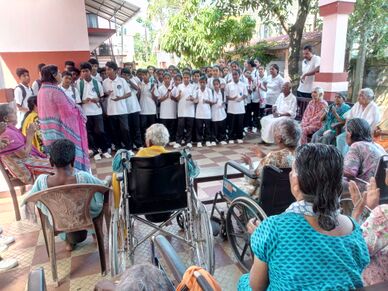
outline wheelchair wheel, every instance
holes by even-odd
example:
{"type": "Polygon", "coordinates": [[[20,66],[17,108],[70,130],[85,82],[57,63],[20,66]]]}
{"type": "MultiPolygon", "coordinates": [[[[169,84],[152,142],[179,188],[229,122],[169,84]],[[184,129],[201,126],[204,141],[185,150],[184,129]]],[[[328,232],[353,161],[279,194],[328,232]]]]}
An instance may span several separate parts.
{"type": "Polygon", "coordinates": [[[215,269],[215,262],[214,245],[213,234],[210,220],[207,213],[206,209],[202,203],[199,200],[197,203],[197,207],[194,207],[193,212],[193,241],[195,248],[196,264],[206,269],[209,273],[213,274],[215,269]]]}
{"type": "Polygon", "coordinates": [[[250,246],[250,235],[247,230],[246,226],[248,221],[252,218],[256,218],[261,222],[267,217],[265,213],[257,203],[253,199],[246,197],[238,197],[232,201],[227,213],[226,222],[226,229],[228,240],[233,252],[241,267],[248,273],[253,263],[254,255],[250,246]]]}
{"type": "Polygon", "coordinates": [[[124,219],[119,217],[119,210],[115,209],[112,216],[111,220],[111,224],[109,234],[109,256],[111,275],[112,277],[122,273],[126,270],[127,251],[126,250],[126,229],[124,219]]]}

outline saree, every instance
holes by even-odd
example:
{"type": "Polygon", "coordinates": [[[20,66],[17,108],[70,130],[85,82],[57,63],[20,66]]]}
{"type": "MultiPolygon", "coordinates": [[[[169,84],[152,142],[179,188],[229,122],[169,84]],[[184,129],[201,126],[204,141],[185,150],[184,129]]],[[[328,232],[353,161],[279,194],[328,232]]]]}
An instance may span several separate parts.
{"type": "Polygon", "coordinates": [[[79,170],[84,171],[90,171],[90,163],[88,155],[88,144],[86,126],[86,117],[83,113],[82,109],[77,105],[73,99],[68,97],[59,87],[49,83],[44,83],[38,93],[38,111],[43,142],[44,145],[48,150],[53,142],[59,139],[67,139],[73,142],[76,148],[76,154],[74,167],[79,170]]]}
{"type": "Polygon", "coordinates": [[[13,176],[17,178],[26,184],[32,183],[35,176],[42,173],[52,173],[52,168],[46,156],[40,152],[33,146],[32,146],[30,154],[24,158],[19,157],[16,153],[24,148],[26,143],[26,139],[20,131],[16,127],[12,125],[8,125],[5,131],[0,137],[6,139],[10,142],[4,149],[0,150],[0,156],[1,160],[7,168],[11,174],[13,176]]]}
{"type": "MultiPolygon", "coordinates": [[[[39,121],[39,118],[37,113],[35,112],[30,112],[25,118],[22,123],[21,131],[24,136],[27,136],[27,130],[31,124],[39,121]]],[[[35,148],[41,152],[43,152],[41,134],[39,129],[35,134],[33,139],[32,142],[32,143],[35,148]]]]}

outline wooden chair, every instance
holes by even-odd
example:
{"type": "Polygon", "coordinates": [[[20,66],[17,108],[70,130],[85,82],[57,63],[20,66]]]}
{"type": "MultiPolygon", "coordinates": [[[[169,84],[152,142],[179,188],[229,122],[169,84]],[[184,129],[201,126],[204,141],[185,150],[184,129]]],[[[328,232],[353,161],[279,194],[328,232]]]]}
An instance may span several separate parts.
{"type": "Polygon", "coordinates": [[[58,285],[58,279],[56,261],[54,237],[63,232],[72,232],[91,229],[95,231],[100,259],[101,273],[104,277],[106,273],[106,263],[104,250],[103,227],[103,215],[109,203],[109,198],[110,188],[101,185],[85,184],[71,184],[50,188],[36,193],[27,198],[27,202],[35,203],[40,202],[47,207],[52,219],[52,225],[50,222],[48,216],[44,215],[38,207],[47,252],[50,259],[53,281],[58,285]],[[104,208],[98,217],[91,219],[89,208],[91,200],[96,192],[104,193],[104,208]]]}
{"type": "Polygon", "coordinates": [[[21,220],[20,212],[15,187],[20,187],[21,191],[21,194],[24,194],[26,191],[26,184],[11,175],[9,171],[5,168],[4,164],[0,161],[0,171],[4,178],[6,182],[10,192],[13,204],[16,220],[19,221],[21,220]]]}

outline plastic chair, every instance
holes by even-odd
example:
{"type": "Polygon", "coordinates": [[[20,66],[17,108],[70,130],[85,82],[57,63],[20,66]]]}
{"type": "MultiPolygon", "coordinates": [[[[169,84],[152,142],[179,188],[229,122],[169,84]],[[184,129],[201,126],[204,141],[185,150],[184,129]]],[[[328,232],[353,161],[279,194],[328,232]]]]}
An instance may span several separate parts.
{"type": "Polygon", "coordinates": [[[109,196],[110,188],[101,185],[83,184],[72,184],[62,186],[54,187],[35,193],[27,198],[26,202],[30,202],[35,203],[40,202],[46,206],[52,218],[52,225],[49,220],[49,217],[43,214],[39,208],[38,208],[42,226],[47,252],[50,259],[53,281],[58,285],[58,280],[54,237],[63,232],[72,232],[91,229],[95,231],[100,259],[101,271],[102,275],[106,275],[106,263],[104,250],[103,227],[103,217],[105,206],[109,204],[109,196]],[[98,216],[93,219],[90,215],[89,207],[92,197],[97,192],[104,193],[104,208],[98,216]]]}
{"type": "Polygon", "coordinates": [[[23,195],[26,191],[26,184],[25,184],[17,178],[13,177],[5,167],[3,163],[0,160],[0,171],[4,178],[6,182],[10,192],[13,204],[16,220],[19,221],[21,220],[20,212],[15,187],[20,187],[21,189],[21,194],[23,195]]]}

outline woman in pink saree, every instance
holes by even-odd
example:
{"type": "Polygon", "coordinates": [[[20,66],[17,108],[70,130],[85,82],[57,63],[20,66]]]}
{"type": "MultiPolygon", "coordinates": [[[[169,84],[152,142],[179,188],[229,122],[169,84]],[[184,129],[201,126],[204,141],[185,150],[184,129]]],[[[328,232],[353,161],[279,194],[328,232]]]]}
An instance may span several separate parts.
{"type": "Polygon", "coordinates": [[[83,113],[82,109],[57,86],[61,79],[61,75],[58,71],[58,67],[54,65],[49,65],[42,68],[41,74],[42,76],[42,86],[38,94],[38,108],[41,132],[44,145],[47,151],[53,142],[59,139],[67,139],[73,142],[76,147],[76,155],[74,167],[79,170],[86,171],[90,171],[90,163],[88,155],[88,144],[86,126],[86,117],[83,113]]]}
{"type": "Polygon", "coordinates": [[[0,151],[0,157],[1,161],[15,178],[17,178],[26,184],[30,184],[34,182],[34,177],[42,173],[52,173],[52,168],[46,156],[40,152],[31,144],[36,131],[37,125],[33,123],[28,127],[26,137],[22,134],[20,130],[15,127],[17,122],[16,111],[12,107],[7,104],[2,104],[0,107],[0,122],[1,124],[0,137],[2,144],[0,151]]]}

